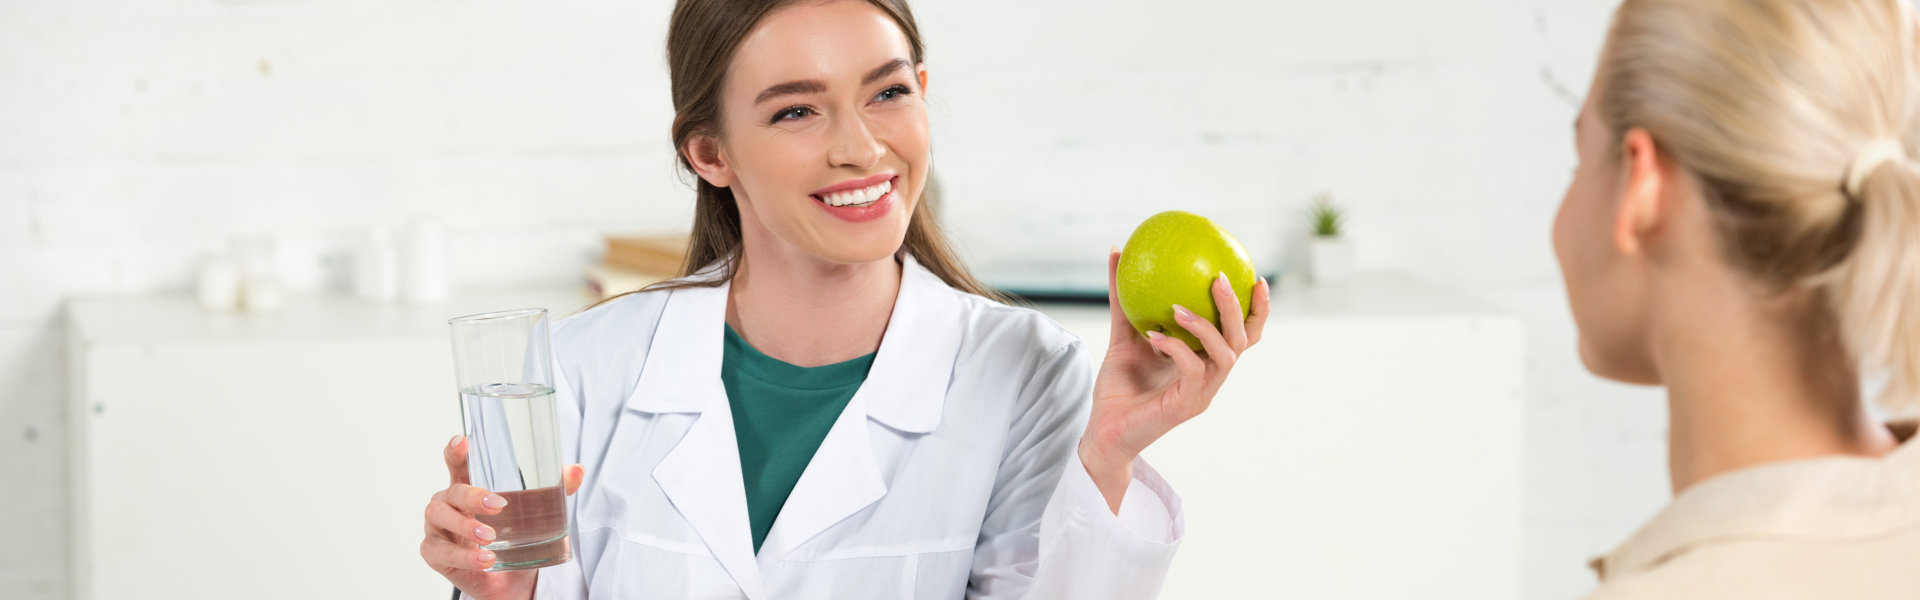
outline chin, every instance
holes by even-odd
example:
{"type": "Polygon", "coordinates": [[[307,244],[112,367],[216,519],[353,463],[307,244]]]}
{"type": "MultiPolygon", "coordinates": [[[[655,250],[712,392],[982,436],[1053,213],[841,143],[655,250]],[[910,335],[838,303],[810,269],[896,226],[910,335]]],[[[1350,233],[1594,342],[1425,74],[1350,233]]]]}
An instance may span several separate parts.
{"type": "Polygon", "coordinates": [[[875,263],[884,260],[891,260],[903,246],[904,235],[889,240],[848,240],[849,243],[837,244],[833,247],[821,249],[817,255],[834,263],[852,265],[875,263]]]}
{"type": "Polygon", "coordinates": [[[1602,378],[1621,383],[1637,385],[1661,385],[1661,380],[1648,368],[1637,368],[1631,365],[1645,364],[1645,361],[1626,360],[1625,357],[1613,355],[1595,349],[1588,341],[1586,337],[1582,336],[1578,345],[1580,358],[1583,364],[1590,373],[1602,378]]]}

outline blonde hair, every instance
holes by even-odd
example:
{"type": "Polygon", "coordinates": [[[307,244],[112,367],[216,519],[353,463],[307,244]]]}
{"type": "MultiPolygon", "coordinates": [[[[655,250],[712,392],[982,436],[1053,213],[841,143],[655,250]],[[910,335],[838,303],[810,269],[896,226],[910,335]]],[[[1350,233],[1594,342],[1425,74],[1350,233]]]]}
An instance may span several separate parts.
{"type": "Polygon", "coordinates": [[[1661,152],[1693,175],[1713,211],[1729,262],[1777,289],[1811,288],[1829,312],[1852,359],[1867,372],[1887,376],[1881,406],[1893,412],[1909,413],[1920,406],[1920,171],[1903,154],[1916,143],[1916,108],[1920,108],[1920,50],[1916,49],[1916,20],[1906,0],[1627,0],[1619,7],[1597,89],[1597,107],[1619,141],[1633,128],[1647,130],[1661,152]],[[1856,191],[1847,189],[1850,176],[1860,180],[1856,191]]]}

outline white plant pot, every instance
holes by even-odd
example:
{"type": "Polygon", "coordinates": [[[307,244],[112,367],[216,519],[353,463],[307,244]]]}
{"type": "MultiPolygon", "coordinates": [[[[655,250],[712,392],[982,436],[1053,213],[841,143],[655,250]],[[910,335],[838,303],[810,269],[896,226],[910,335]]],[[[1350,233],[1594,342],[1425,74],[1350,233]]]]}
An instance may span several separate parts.
{"type": "Polygon", "coordinates": [[[1345,239],[1337,237],[1313,237],[1309,243],[1310,275],[1315,283],[1334,283],[1348,279],[1353,273],[1352,247],[1345,239]]]}

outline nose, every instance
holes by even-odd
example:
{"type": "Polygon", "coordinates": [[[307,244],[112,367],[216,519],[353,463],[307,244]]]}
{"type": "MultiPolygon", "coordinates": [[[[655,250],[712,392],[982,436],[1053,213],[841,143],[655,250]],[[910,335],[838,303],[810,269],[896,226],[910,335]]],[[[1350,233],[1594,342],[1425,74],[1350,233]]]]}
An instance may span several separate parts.
{"type": "Polygon", "coordinates": [[[850,167],[862,170],[870,169],[876,166],[881,157],[886,153],[886,148],[876,137],[864,119],[857,117],[850,119],[837,120],[827,158],[833,167],[850,167]]]}

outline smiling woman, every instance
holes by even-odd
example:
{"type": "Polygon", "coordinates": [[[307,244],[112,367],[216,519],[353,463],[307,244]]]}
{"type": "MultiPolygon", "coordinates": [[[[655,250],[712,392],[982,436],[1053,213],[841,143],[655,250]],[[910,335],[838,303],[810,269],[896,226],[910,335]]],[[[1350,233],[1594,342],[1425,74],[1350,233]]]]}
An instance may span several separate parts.
{"type": "MultiPolygon", "coordinates": [[[[1177,306],[1178,323],[1203,344],[1204,357],[1174,337],[1137,335],[1115,305],[1108,352],[1096,377],[1082,340],[1035,311],[1004,305],[980,286],[951,253],[926,199],[931,165],[926,96],[928,72],[912,15],[902,0],[680,0],[670,26],[668,50],[676,111],[673,136],[683,166],[698,177],[692,246],[681,278],[604,302],[554,326],[553,344],[564,459],[568,489],[574,489],[574,561],[529,572],[485,572],[496,558],[477,546],[494,534],[474,517],[498,513],[502,498],[464,482],[466,440],[455,438],[445,454],[453,482],[429,504],[422,558],[472,598],[805,598],[1146,599],[1156,595],[1185,526],[1178,496],[1139,456],[1151,442],[1206,409],[1239,355],[1259,340],[1270,302],[1264,282],[1257,286],[1247,320],[1226,319],[1219,328],[1177,306]]],[[[1222,314],[1246,314],[1223,276],[1211,289],[1222,314]]]]}
{"type": "MultiPolygon", "coordinates": [[[[853,125],[848,119],[834,119],[845,106],[824,107],[831,96],[859,94],[865,139],[836,140],[865,147],[840,147],[838,160],[855,159],[883,144],[891,171],[867,178],[884,178],[891,192],[873,206],[823,211],[859,224],[894,215],[881,237],[891,237],[948,285],[971,293],[1003,299],[975,279],[954,254],[926,194],[930,177],[930,145],[924,100],[927,84],[923,45],[909,6],[901,1],[843,3],[859,12],[842,9],[874,36],[859,40],[822,29],[823,39],[803,39],[804,31],[754,27],[783,3],[752,0],[678,3],[669,33],[669,58],[676,116],[671,133],[683,167],[697,173],[695,221],[682,277],[721,261],[727,268],[716,277],[670,282],[663,286],[719,285],[737,270],[745,223],[735,196],[753,194],[733,187],[730,169],[717,184],[694,161],[713,164],[714,146],[725,133],[789,138],[781,143],[817,145],[811,160],[818,162],[817,144],[836,143],[821,136],[847,132],[821,131],[823,122],[853,125]],[[821,73],[829,64],[794,65],[818,56],[850,61],[867,55],[879,59],[873,64],[853,64],[858,81],[831,81],[821,73]],[[751,106],[733,123],[722,123],[723,104],[751,106]],[[788,43],[819,50],[820,54],[797,54],[785,51],[788,43]]],[[[810,193],[814,200],[825,201],[858,181],[834,181],[810,193]]],[[[804,149],[788,146],[797,156],[804,149]]],[[[815,20],[824,15],[800,15],[815,20]]]]}

